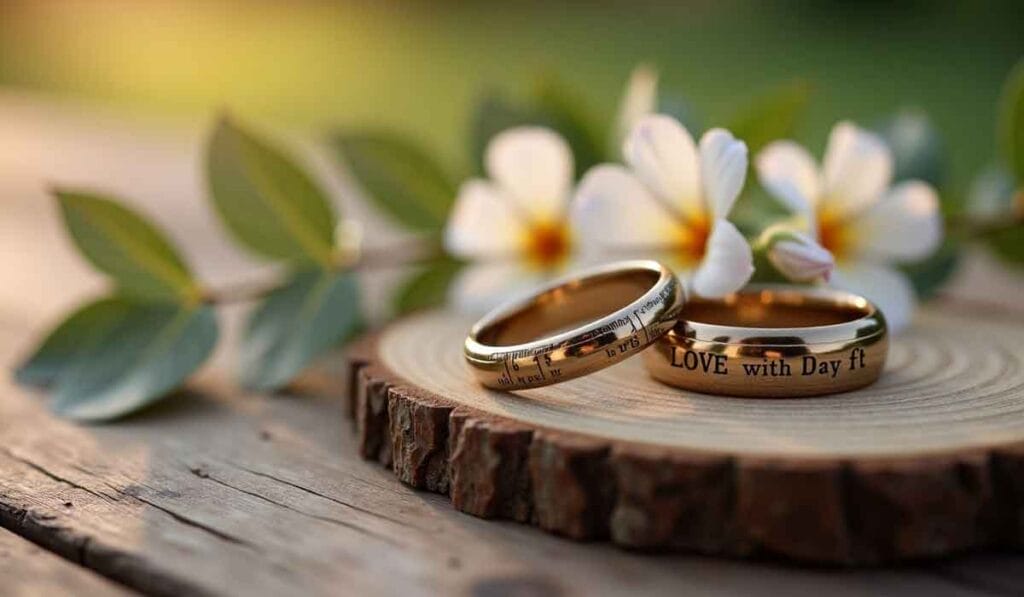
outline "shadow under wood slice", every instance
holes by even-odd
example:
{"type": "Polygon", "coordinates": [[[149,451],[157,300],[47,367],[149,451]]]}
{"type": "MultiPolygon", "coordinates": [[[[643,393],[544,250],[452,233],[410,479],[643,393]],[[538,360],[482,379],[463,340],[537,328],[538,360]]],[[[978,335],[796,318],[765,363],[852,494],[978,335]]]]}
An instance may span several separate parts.
{"type": "Polygon", "coordinates": [[[465,408],[456,408],[450,415],[450,493],[453,506],[458,510],[484,518],[500,518],[526,522],[530,520],[532,509],[531,485],[528,464],[532,430],[523,426],[491,418],[465,408]]]}
{"type": "Polygon", "coordinates": [[[383,373],[370,363],[358,370],[355,392],[355,415],[357,442],[360,455],[364,458],[378,461],[386,466],[390,466],[392,461],[391,449],[392,445],[389,435],[388,388],[390,384],[386,382],[383,373]]]}
{"type": "Polygon", "coordinates": [[[832,460],[806,461],[743,457],[738,459],[736,469],[736,526],[741,530],[736,555],[752,555],[763,554],[823,563],[847,563],[851,561],[851,543],[845,516],[844,472],[841,462],[832,460]]]}
{"type": "Polygon", "coordinates": [[[425,392],[396,384],[387,389],[387,410],[393,470],[401,481],[414,487],[428,490],[443,494],[448,492],[448,437],[449,415],[453,407],[445,401],[425,392]]]}
{"type": "Polygon", "coordinates": [[[343,356],[347,370],[344,381],[345,385],[343,389],[343,409],[347,416],[354,422],[356,418],[357,393],[360,371],[370,362],[372,351],[374,347],[374,337],[370,335],[363,335],[345,348],[343,356]]]}
{"type": "Polygon", "coordinates": [[[609,521],[615,498],[615,484],[609,460],[609,443],[572,434],[539,431],[534,434],[530,448],[529,465],[534,507],[534,521],[543,529],[576,539],[594,539],[608,537],[609,521]]]}
{"type": "Polygon", "coordinates": [[[993,491],[986,454],[945,457],[868,461],[851,464],[847,509],[850,529],[855,541],[855,558],[862,562],[872,562],[919,558],[955,552],[989,543],[994,512],[993,491]]]}
{"type": "Polygon", "coordinates": [[[1024,443],[1020,443],[995,450],[990,461],[992,481],[995,495],[994,502],[995,515],[993,517],[993,538],[1001,546],[1013,548],[1024,548],[1024,443]]]}
{"type": "Polygon", "coordinates": [[[715,554],[726,552],[734,541],[733,515],[735,502],[732,459],[724,456],[677,452],[637,445],[612,449],[611,465],[615,475],[618,493],[610,524],[612,541],[621,545],[640,549],[677,548],[715,554]]]}

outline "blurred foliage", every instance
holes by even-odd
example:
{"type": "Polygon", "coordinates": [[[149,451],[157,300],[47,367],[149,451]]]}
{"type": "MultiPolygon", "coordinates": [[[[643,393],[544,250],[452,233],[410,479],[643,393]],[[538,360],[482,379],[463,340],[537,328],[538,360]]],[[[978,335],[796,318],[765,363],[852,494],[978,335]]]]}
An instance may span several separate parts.
{"type": "Polygon", "coordinates": [[[1007,166],[1019,185],[1024,185],[1024,60],[1021,60],[1009,76],[1004,87],[1000,110],[1000,119],[998,131],[1001,144],[1007,166]]]}
{"type": "Polygon", "coordinates": [[[462,268],[462,264],[454,260],[448,259],[443,259],[421,267],[405,280],[396,291],[393,301],[395,315],[403,315],[414,311],[441,306],[446,302],[449,287],[462,268]]]}
{"type": "Polygon", "coordinates": [[[535,93],[537,111],[552,123],[552,127],[564,136],[573,152],[576,178],[580,177],[590,168],[608,158],[603,151],[612,132],[599,130],[594,126],[589,113],[589,108],[583,98],[563,82],[551,76],[547,76],[540,79],[536,86],[535,93]]]}
{"type": "Polygon", "coordinates": [[[725,127],[739,139],[745,140],[751,156],[772,141],[782,139],[791,138],[799,121],[806,111],[810,101],[811,91],[810,85],[803,81],[796,81],[771,90],[757,97],[738,114],[728,121],[725,127]]]}
{"type": "Polygon", "coordinates": [[[221,118],[216,125],[207,150],[207,176],[211,198],[222,221],[240,242],[255,253],[267,258],[326,265],[330,263],[334,245],[335,218],[326,195],[309,176],[296,165],[293,159],[243,130],[229,118],[221,118]]]}
{"type": "Polygon", "coordinates": [[[1009,264],[1019,267],[1024,267],[1024,225],[1018,223],[1017,225],[1011,228],[1004,228],[992,231],[988,236],[988,243],[995,253],[1002,258],[1009,264]]]}
{"type": "Polygon", "coordinates": [[[901,269],[910,279],[919,298],[925,300],[934,296],[942,286],[955,272],[960,263],[961,253],[959,243],[951,239],[947,239],[937,252],[926,259],[912,264],[903,265],[901,269]]]}
{"type": "Polygon", "coordinates": [[[863,121],[904,104],[919,106],[935,120],[951,147],[951,182],[959,188],[991,157],[994,129],[980,115],[990,113],[1001,81],[1024,50],[1020,29],[1024,4],[1014,0],[975,2],[685,2],[416,2],[408,0],[385,2],[246,2],[242,0],[151,2],[55,0],[5,0],[0,21],[0,86],[82,99],[136,115],[169,115],[193,122],[208,115],[211,106],[234,106],[248,118],[282,130],[321,130],[328,124],[398,130],[428,144],[445,164],[455,164],[466,155],[466,119],[486,85],[505,91],[527,90],[540,70],[557,73],[586,95],[596,116],[607,113],[615,102],[624,76],[638,60],[661,66],[666,112],[672,95],[682,96],[706,124],[720,124],[747,102],[749,92],[798,76],[814,83],[815,105],[805,116],[801,140],[815,151],[838,115],[863,121]]]}
{"type": "Polygon", "coordinates": [[[429,154],[411,142],[394,135],[356,132],[336,134],[333,139],[333,144],[347,164],[374,204],[400,224],[410,229],[422,231],[439,231],[443,226],[456,193],[456,188],[442,169],[429,154]]]}
{"type": "MultiPolygon", "coordinates": [[[[219,333],[213,305],[231,299],[201,287],[171,244],[153,224],[116,201],[88,191],[54,190],[67,228],[79,251],[113,282],[112,294],[79,308],[52,331],[15,374],[20,383],[52,386],[54,411],[81,421],[100,421],[122,417],[171,394],[210,356],[219,333]]],[[[223,223],[239,242],[258,255],[281,261],[289,274],[268,292],[256,291],[245,297],[259,299],[244,331],[241,353],[241,380],[245,385],[265,391],[284,387],[314,359],[360,330],[359,289],[348,256],[338,249],[346,239],[335,239],[337,220],[323,191],[290,156],[224,118],[216,124],[207,149],[207,172],[211,199],[223,223]]]]}
{"type": "Polygon", "coordinates": [[[292,271],[282,286],[261,299],[247,321],[240,358],[241,381],[249,388],[274,391],[283,387],[316,357],[354,333],[358,326],[358,287],[350,274],[337,273],[337,264],[346,258],[335,249],[345,240],[336,238],[338,222],[326,194],[294,160],[275,147],[243,130],[230,120],[221,118],[209,143],[207,160],[211,197],[224,224],[242,242],[256,252],[267,257],[281,259],[292,271]]]}
{"type": "Polygon", "coordinates": [[[93,330],[96,334],[84,341],[82,350],[57,377],[52,388],[54,410],[59,414],[81,421],[105,421],[135,411],[162,398],[175,389],[209,357],[219,336],[213,308],[205,305],[179,306],[157,303],[124,302],[123,310],[116,319],[107,320],[111,325],[93,330]]]}
{"type": "Polygon", "coordinates": [[[198,287],[180,256],[165,237],[142,217],[122,206],[114,200],[86,192],[58,189],[53,192],[57,197],[66,226],[79,251],[98,269],[108,275],[117,285],[119,294],[144,300],[183,302],[194,302],[198,297],[198,287]]]}
{"type": "Polygon", "coordinates": [[[1000,110],[1000,116],[998,133],[1002,143],[1003,157],[1013,181],[1013,190],[1002,197],[1002,203],[1005,207],[1004,213],[1009,215],[1008,221],[997,222],[988,235],[988,245],[998,255],[1008,262],[1017,266],[1024,266],[1024,59],[1022,59],[1011,73],[1004,87],[1000,110]]]}
{"type": "Polygon", "coordinates": [[[241,381],[246,387],[256,390],[274,390],[284,386],[304,369],[316,357],[343,341],[359,327],[359,289],[354,274],[347,272],[313,271],[298,271],[282,286],[263,299],[249,318],[241,347],[241,381]]]}
{"type": "MultiPolygon", "coordinates": [[[[931,119],[920,109],[904,109],[883,121],[876,129],[892,150],[895,163],[894,180],[899,181],[914,179],[924,180],[937,188],[942,188],[946,180],[948,161],[945,144],[931,119]]],[[[942,198],[947,199],[954,196],[946,193],[942,198]]]]}

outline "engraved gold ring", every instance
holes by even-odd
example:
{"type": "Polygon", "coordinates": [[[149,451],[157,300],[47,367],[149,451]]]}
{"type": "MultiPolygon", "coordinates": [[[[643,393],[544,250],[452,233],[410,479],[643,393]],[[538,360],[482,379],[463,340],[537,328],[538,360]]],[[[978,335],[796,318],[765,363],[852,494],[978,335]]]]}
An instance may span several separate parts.
{"type": "Polygon", "coordinates": [[[539,387],[570,380],[610,366],[643,350],[672,328],[685,301],[685,293],[674,273],[655,261],[638,260],[613,263],[555,280],[524,299],[515,300],[494,310],[473,326],[464,344],[464,356],[481,384],[495,389],[512,390],[539,387]]]}
{"type": "Polygon", "coordinates": [[[834,289],[778,286],[756,286],[720,299],[693,299],[686,304],[675,327],[660,338],[645,354],[645,366],[655,379],[674,386],[703,393],[751,397],[802,397],[843,392],[872,384],[879,376],[885,363],[888,347],[886,324],[881,312],[865,298],[834,289]]]}

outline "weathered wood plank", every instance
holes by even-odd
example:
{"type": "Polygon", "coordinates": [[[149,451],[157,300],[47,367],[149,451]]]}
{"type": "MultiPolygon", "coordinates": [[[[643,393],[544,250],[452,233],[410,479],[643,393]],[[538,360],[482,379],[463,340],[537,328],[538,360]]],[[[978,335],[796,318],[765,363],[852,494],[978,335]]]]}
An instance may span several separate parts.
{"type": "Polygon", "coordinates": [[[959,578],[945,579],[931,569],[834,573],[681,556],[652,558],[603,546],[568,542],[519,525],[482,520],[454,512],[442,497],[416,491],[396,481],[388,470],[353,457],[356,439],[341,417],[342,403],[335,399],[231,395],[225,388],[210,380],[196,386],[206,390],[176,396],[172,402],[115,425],[83,428],[50,417],[42,401],[5,381],[0,388],[0,524],[102,574],[153,594],[332,594],[341,587],[354,594],[453,594],[535,590],[540,594],[655,594],[752,592],[865,594],[883,587],[887,593],[977,594],[959,578]]]}
{"type": "Polygon", "coordinates": [[[108,596],[113,597],[131,595],[131,591],[85,569],[75,565],[8,531],[0,529],[0,593],[11,597],[62,596],[108,596]]]}

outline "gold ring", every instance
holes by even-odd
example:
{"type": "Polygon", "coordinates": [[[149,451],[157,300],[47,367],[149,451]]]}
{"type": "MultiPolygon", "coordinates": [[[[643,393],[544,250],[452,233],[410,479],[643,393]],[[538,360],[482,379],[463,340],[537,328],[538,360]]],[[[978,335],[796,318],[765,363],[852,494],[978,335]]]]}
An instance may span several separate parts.
{"type": "Polygon", "coordinates": [[[670,385],[703,393],[750,397],[801,397],[843,392],[871,384],[879,377],[886,359],[888,343],[885,319],[875,306],[863,297],[832,289],[777,286],[754,287],[719,299],[692,299],[684,308],[675,327],[656,342],[645,354],[645,366],[652,377],[670,385]]]}
{"type": "Polygon", "coordinates": [[[671,329],[685,300],[685,293],[674,274],[664,266],[654,261],[626,261],[599,267],[554,281],[528,297],[497,308],[474,325],[465,341],[464,356],[483,385],[496,389],[511,390],[544,386],[579,377],[609,366],[641,351],[671,329]]]}

